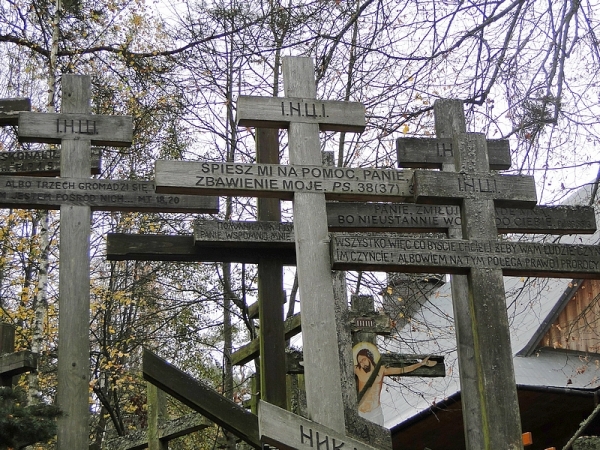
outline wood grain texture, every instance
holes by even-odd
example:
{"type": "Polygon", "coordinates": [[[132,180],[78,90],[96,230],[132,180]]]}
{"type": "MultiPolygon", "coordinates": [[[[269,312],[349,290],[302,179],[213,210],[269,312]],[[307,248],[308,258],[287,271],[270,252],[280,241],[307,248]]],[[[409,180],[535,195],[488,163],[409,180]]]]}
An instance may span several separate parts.
{"type": "Polygon", "coordinates": [[[335,101],[326,101],[313,99],[308,97],[302,98],[284,97],[286,98],[268,97],[239,96],[237,102],[237,122],[239,126],[287,129],[290,123],[301,123],[318,124],[320,131],[345,131],[361,133],[366,128],[364,104],[357,102],[335,101]]]}
{"type": "Polygon", "coordinates": [[[92,145],[121,147],[131,145],[133,133],[132,117],[128,116],[115,116],[93,115],[88,112],[76,112],[68,113],[63,110],[61,114],[51,113],[20,112],[18,130],[20,142],[34,142],[56,144],[60,144],[63,139],[71,139],[82,138],[90,141],[92,145]]]}
{"type": "MultiPolygon", "coordinates": [[[[398,166],[406,168],[417,168],[440,169],[446,164],[454,164],[454,155],[451,138],[407,138],[401,137],[396,140],[397,146],[397,150],[398,166]]],[[[505,139],[487,139],[487,146],[489,161],[489,170],[506,170],[510,168],[511,164],[509,141],[505,139]]]]}
{"type": "Polygon", "coordinates": [[[254,448],[260,448],[260,441],[258,433],[258,417],[224,397],[202,382],[193,378],[170,364],[148,350],[144,350],[143,357],[143,378],[225,429],[231,432],[254,448]]]}
{"type": "Polygon", "coordinates": [[[218,213],[218,197],[211,197],[169,194],[156,194],[153,181],[133,180],[118,180],[66,177],[60,178],[5,176],[0,176],[0,206],[39,209],[59,209],[61,205],[72,205],[87,206],[93,211],[164,212],[203,213],[218,213]]]}

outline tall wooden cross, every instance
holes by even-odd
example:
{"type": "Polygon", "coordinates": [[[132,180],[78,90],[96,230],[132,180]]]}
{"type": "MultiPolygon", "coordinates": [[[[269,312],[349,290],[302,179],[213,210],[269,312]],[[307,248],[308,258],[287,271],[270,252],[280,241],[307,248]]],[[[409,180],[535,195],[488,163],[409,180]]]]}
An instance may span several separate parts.
{"type": "MultiPolygon", "coordinates": [[[[157,189],[177,191],[227,192],[231,194],[276,196],[294,199],[294,226],[296,238],[297,269],[301,294],[301,308],[304,319],[304,332],[306,336],[304,347],[308,411],[311,419],[340,433],[345,433],[342,393],[336,330],[333,285],[328,260],[328,234],[325,206],[325,191],[330,190],[339,195],[347,195],[353,191],[367,190],[372,174],[358,171],[363,181],[358,182],[353,172],[352,181],[344,168],[322,168],[318,129],[361,131],[365,128],[363,105],[340,102],[324,102],[315,100],[314,70],[311,59],[287,58],[284,63],[285,98],[241,98],[238,102],[238,124],[252,126],[289,127],[290,166],[202,163],[198,165],[182,162],[157,161],[156,174],[157,189]],[[174,169],[183,175],[179,180],[173,179],[174,169]],[[256,177],[258,171],[263,171],[263,178],[256,177]]],[[[400,193],[397,184],[390,184],[393,196],[405,195],[409,192],[400,193]]]]}
{"type": "Polygon", "coordinates": [[[89,313],[90,292],[89,255],[90,210],[215,212],[219,209],[215,198],[209,200],[196,197],[155,195],[153,182],[89,179],[91,145],[127,146],[132,142],[132,119],[127,116],[113,116],[91,115],[89,111],[90,95],[90,76],[63,75],[62,113],[58,114],[20,112],[18,124],[19,140],[23,142],[37,142],[61,144],[61,178],[6,176],[0,176],[0,206],[7,207],[50,209],[61,208],[60,234],[59,319],[59,349],[57,403],[63,412],[58,425],[58,449],[87,448],[89,437],[89,313]]]}
{"type": "MultiPolygon", "coordinates": [[[[490,174],[484,135],[454,132],[452,150],[456,159],[456,173],[415,171],[414,186],[416,202],[461,205],[462,239],[407,238],[398,236],[386,236],[369,243],[344,238],[332,240],[332,268],[351,269],[466,274],[467,285],[465,290],[452,290],[456,313],[458,346],[467,449],[522,448],[520,423],[502,275],[555,276],[594,278],[600,277],[600,250],[594,246],[524,243],[497,240],[495,206],[533,205],[537,199],[532,178],[490,174]]],[[[450,116],[455,122],[458,115],[456,106],[450,116]]]]}

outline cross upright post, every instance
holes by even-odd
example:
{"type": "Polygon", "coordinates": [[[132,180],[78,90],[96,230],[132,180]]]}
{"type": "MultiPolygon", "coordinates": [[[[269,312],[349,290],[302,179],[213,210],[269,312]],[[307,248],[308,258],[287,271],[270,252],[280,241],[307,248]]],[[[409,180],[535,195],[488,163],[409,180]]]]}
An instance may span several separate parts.
{"type": "MultiPolygon", "coordinates": [[[[63,205],[61,209],[59,272],[59,346],[57,402],[63,413],[59,420],[57,440],[59,450],[89,447],[89,363],[90,269],[89,242],[90,238],[91,212],[89,206],[63,205]]],[[[61,141],[61,173],[63,177],[84,178],[89,177],[91,162],[91,140],[84,135],[67,135],[61,141]]],[[[62,86],[63,92],[61,110],[64,113],[90,114],[90,76],[71,76],[63,75],[62,86]]]]}
{"type": "MultiPolygon", "coordinates": [[[[303,317],[303,342],[308,412],[311,419],[341,433],[346,432],[343,413],[342,388],[339,382],[341,376],[338,362],[337,337],[335,327],[334,295],[329,256],[329,240],[327,222],[325,195],[319,193],[297,192],[294,196],[293,209],[296,240],[297,270],[301,295],[301,309],[303,317]]],[[[322,166],[318,124],[291,122],[289,128],[289,151],[291,164],[322,166]]],[[[314,67],[311,59],[301,58],[285,58],[283,66],[285,96],[309,99],[316,99],[316,89],[314,81],[314,67]]]]}

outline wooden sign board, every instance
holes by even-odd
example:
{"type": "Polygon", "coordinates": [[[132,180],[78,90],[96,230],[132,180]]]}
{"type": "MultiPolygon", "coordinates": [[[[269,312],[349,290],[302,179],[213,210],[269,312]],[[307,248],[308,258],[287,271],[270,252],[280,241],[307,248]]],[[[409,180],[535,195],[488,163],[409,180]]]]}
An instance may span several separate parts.
{"type": "Polygon", "coordinates": [[[544,244],[524,242],[449,239],[445,240],[387,235],[377,235],[354,237],[350,235],[332,237],[331,246],[332,266],[334,270],[373,270],[390,271],[452,273],[457,274],[468,273],[471,267],[482,269],[501,269],[506,276],[566,277],[571,278],[598,278],[600,274],[600,246],[554,244],[544,244]]]}
{"type": "Polygon", "coordinates": [[[317,423],[309,420],[263,401],[259,401],[258,414],[260,440],[283,450],[305,450],[324,449],[337,450],[341,449],[366,450],[376,450],[376,448],[317,423]]]}
{"type": "Polygon", "coordinates": [[[290,122],[301,123],[318,124],[321,131],[337,131],[362,132],[365,128],[365,109],[363,103],[353,102],[328,101],[300,98],[257,97],[249,96],[239,96],[237,102],[237,122],[239,126],[267,128],[287,129],[290,122]]]}
{"type": "Polygon", "coordinates": [[[529,176],[469,173],[438,172],[421,170],[415,170],[414,175],[414,183],[415,201],[419,203],[437,203],[460,204],[464,198],[475,198],[479,200],[496,200],[496,206],[518,206],[522,208],[529,207],[533,208],[537,202],[534,178],[529,176]]]}
{"type": "MultiPolygon", "coordinates": [[[[334,231],[413,232],[443,232],[449,228],[461,225],[460,207],[456,205],[420,205],[409,203],[340,203],[328,202],[327,209],[329,230],[334,231]]],[[[498,233],[581,234],[593,234],[596,230],[596,222],[593,206],[537,206],[531,209],[497,207],[495,211],[498,233]]]]}
{"type": "MultiPolygon", "coordinates": [[[[39,176],[60,176],[60,149],[47,149],[49,150],[25,151],[0,152],[0,174],[36,175],[39,176]]],[[[101,154],[99,148],[92,148],[91,169],[91,174],[95,175],[100,173],[100,160],[101,154]]]]}
{"type": "MultiPolygon", "coordinates": [[[[441,169],[444,164],[454,164],[454,154],[452,146],[452,139],[448,138],[398,138],[396,142],[397,144],[397,155],[399,167],[412,168],[418,168],[441,169]]],[[[487,146],[490,170],[505,170],[510,168],[511,164],[509,141],[505,139],[487,139],[487,146]]]]}
{"type": "Polygon", "coordinates": [[[405,201],[412,198],[412,171],[377,169],[342,168],[302,165],[289,166],[265,164],[220,163],[158,160],[156,164],[155,177],[157,192],[174,193],[190,193],[214,195],[230,195],[260,197],[270,197],[291,200],[294,194],[300,192],[325,194],[326,198],[337,200],[358,200],[376,196],[378,200],[405,201]]]}
{"type": "Polygon", "coordinates": [[[17,125],[19,113],[23,111],[31,111],[31,102],[29,98],[10,98],[8,99],[0,99],[0,126],[6,126],[17,125]]]}
{"type": "Polygon", "coordinates": [[[296,265],[296,253],[294,247],[266,248],[224,248],[223,246],[205,247],[195,245],[193,235],[185,236],[173,236],[146,234],[140,235],[130,234],[108,233],[107,238],[107,259],[115,261],[129,260],[150,261],[210,262],[230,262],[235,263],[258,264],[261,259],[270,258],[278,260],[284,265],[296,265]]]}
{"type": "Polygon", "coordinates": [[[55,144],[60,144],[63,139],[72,139],[76,137],[90,140],[92,145],[105,146],[129,146],[132,141],[133,129],[131,116],[110,116],[73,113],[69,114],[23,112],[19,113],[19,142],[35,142],[55,144]]]}
{"type": "Polygon", "coordinates": [[[56,178],[7,176],[0,176],[0,207],[57,209],[66,204],[90,206],[91,210],[102,211],[136,211],[161,212],[214,213],[218,212],[218,198],[169,194],[155,194],[154,182],[138,180],[123,180],[56,178]]]}
{"type": "Polygon", "coordinates": [[[194,229],[194,237],[196,245],[201,246],[214,246],[218,243],[224,247],[241,247],[264,246],[275,248],[284,247],[293,249],[295,245],[293,229],[293,223],[287,223],[271,221],[228,221],[206,220],[199,219],[195,224],[194,229]]]}

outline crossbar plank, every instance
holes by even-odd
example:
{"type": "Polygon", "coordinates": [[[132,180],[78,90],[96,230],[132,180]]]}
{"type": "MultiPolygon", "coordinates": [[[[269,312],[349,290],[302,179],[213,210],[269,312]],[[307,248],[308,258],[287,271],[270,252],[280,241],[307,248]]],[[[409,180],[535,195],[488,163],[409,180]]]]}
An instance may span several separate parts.
{"type": "MultiPolygon", "coordinates": [[[[399,167],[411,168],[436,169],[442,169],[444,164],[454,164],[454,157],[451,138],[409,138],[401,137],[396,140],[397,146],[397,155],[399,167]]],[[[509,141],[505,139],[487,139],[487,146],[490,170],[506,170],[510,168],[511,164],[509,141]]]]}
{"type": "Polygon", "coordinates": [[[530,176],[489,174],[481,173],[466,173],[436,172],[417,169],[414,173],[414,181],[415,201],[419,203],[436,203],[461,204],[464,198],[470,198],[494,200],[496,206],[535,207],[537,200],[534,178],[530,176]]]}
{"type": "Polygon", "coordinates": [[[224,262],[258,264],[261,258],[279,258],[284,265],[296,265],[295,249],[275,248],[247,248],[199,247],[195,245],[193,235],[186,236],[144,235],[109,233],[107,237],[107,259],[117,261],[128,260],[151,261],[215,262],[224,262]]]}
{"type": "Polygon", "coordinates": [[[244,96],[239,96],[237,103],[237,122],[239,126],[287,129],[291,122],[300,123],[318,124],[321,131],[336,131],[363,132],[365,128],[365,109],[363,103],[340,101],[326,101],[311,99],[244,96]]]}
{"type": "Polygon", "coordinates": [[[175,398],[227,430],[231,432],[255,448],[261,447],[258,431],[258,417],[219,394],[208,386],[183,372],[148,350],[144,350],[143,357],[143,375],[145,380],[153,384],[175,398]]]}
{"type": "Polygon", "coordinates": [[[91,140],[91,145],[106,146],[130,146],[133,138],[132,116],[117,116],[97,115],[82,113],[50,113],[20,112],[19,117],[19,142],[32,142],[56,144],[60,144],[63,139],[71,139],[79,137],[91,140]]]}

